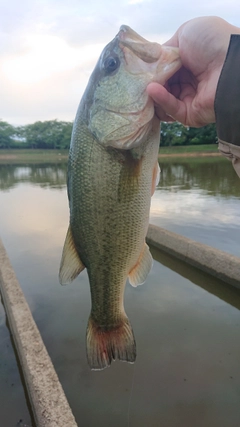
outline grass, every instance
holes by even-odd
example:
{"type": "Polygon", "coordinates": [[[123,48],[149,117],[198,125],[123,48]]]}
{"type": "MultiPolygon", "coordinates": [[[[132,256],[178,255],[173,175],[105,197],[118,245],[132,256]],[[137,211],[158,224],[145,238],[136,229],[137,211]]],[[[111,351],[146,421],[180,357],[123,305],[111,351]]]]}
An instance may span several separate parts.
{"type": "Polygon", "coordinates": [[[54,162],[63,161],[67,160],[68,156],[68,150],[48,150],[26,149],[11,149],[7,150],[0,150],[0,163],[4,163],[8,162],[13,163],[28,163],[28,162],[32,163],[37,162],[48,163],[54,162]]]}
{"type": "MultiPolygon", "coordinates": [[[[48,150],[26,149],[11,149],[7,150],[0,150],[0,163],[49,163],[62,161],[66,161],[68,157],[68,150],[48,150]]],[[[218,155],[218,151],[217,144],[212,144],[210,145],[204,145],[182,146],[164,147],[160,147],[160,157],[188,157],[213,156],[218,155]]]]}
{"type": "Polygon", "coordinates": [[[218,145],[216,144],[206,144],[204,145],[200,145],[182,146],[162,147],[160,145],[160,155],[166,155],[185,154],[197,154],[195,155],[201,154],[205,154],[218,153],[218,145]]]}

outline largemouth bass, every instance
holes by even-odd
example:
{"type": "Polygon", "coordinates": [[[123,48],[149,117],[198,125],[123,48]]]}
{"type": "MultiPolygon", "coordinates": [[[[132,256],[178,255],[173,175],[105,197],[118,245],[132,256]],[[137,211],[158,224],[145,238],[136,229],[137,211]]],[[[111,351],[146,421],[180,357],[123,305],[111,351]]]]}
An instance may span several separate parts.
{"type": "Polygon", "coordinates": [[[152,257],[145,241],[149,220],[150,200],[155,188],[158,172],[158,155],[160,132],[160,124],[154,113],[154,104],[146,92],[147,85],[153,81],[163,84],[181,67],[178,49],[162,46],[156,43],[149,42],[126,26],[122,26],[116,37],[105,47],[93,72],[79,106],[74,124],[69,155],[68,176],[68,192],[70,211],[70,223],[63,250],[59,276],[62,284],[70,283],[86,266],[90,283],[92,306],[87,329],[86,341],[88,362],[92,369],[103,369],[108,366],[117,358],[123,361],[134,362],[136,357],[136,347],[133,332],[124,308],[123,302],[125,285],[128,278],[131,285],[136,286],[144,282],[152,266],[152,257]]]}

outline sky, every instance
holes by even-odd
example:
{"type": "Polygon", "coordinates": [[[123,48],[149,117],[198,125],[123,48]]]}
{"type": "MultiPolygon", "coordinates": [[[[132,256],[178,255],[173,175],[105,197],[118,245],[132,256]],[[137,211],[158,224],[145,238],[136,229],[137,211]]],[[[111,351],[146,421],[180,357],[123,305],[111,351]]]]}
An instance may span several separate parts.
{"type": "Polygon", "coordinates": [[[77,108],[92,71],[104,46],[114,38],[122,24],[128,25],[146,39],[162,43],[172,36],[179,26],[189,19],[200,16],[213,15],[220,16],[232,24],[240,27],[240,0],[203,0],[199,2],[186,0],[78,0],[0,0],[0,119],[15,125],[23,125],[33,123],[39,120],[57,120],[74,121],[77,108]]]}

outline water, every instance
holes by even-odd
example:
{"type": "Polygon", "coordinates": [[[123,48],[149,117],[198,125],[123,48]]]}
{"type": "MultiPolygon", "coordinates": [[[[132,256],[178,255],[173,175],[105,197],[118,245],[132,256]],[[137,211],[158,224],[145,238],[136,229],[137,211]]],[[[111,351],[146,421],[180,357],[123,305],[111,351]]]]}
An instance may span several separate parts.
{"type": "Polygon", "coordinates": [[[161,164],[162,173],[160,183],[152,201],[151,218],[151,222],[162,227],[234,255],[240,256],[240,181],[230,162],[225,159],[226,158],[194,158],[183,161],[162,159],[161,164]]]}
{"type": "Polygon", "coordinates": [[[0,300],[0,343],[1,347],[0,366],[0,400],[1,404],[0,419],[0,425],[6,427],[15,427],[20,420],[24,420],[24,423],[20,424],[19,427],[26,425],[30,427],[34,425],[31,415],[31,410],[23,381],[23,376],[21,370],[19,367],[18,357],[16,353],[11,335],[9,331],[9,326],[5,314],[3,305],[1,303],[1,297],[0,300]]]}
{"type": "MultiPolygon", "coordinates": [[[[240,415],[240,339],[240,296],[239,292],[197,270],[153,249],[152,253],[156,261],[145,285],[136,289],[126,285],[125,306],[133,327],[137,344],[137,360],[134,365],[116,362],[109,369],[99,372],[91,372],[88,367],[85,352],[85,334],[90,307],[90,294],[87,276],[85,270],[71,286],[60,287],[57,276],[62,247],[68,224],[68,209],[65,183],[66,163],[55,165],[0,165],[0,234],[64,389],[78,424],[85,427],[113,425],[118,426],[181,427],[185,426],[238,427],[240,415]]],[[[161,162],[162,173],[161,181],[152,201],[151,222],[194,239],[239,256],[240,230],[239,226],[240,182],[230,164],[225,159],[165,160],[161,162]]],[[[13,396],[10,376],[6,386],[6,372],[18,374],[3,310],[0,304],[0,340],[6,353],[4,369],[0,370],[0,382],[1,404],[0,425],[11,426],[22,418],[30,426],[31,421],[20,379],[14,377],[15,391],[13,396]],[[4,347],[4,342],[10,347],[4,347]]]]}

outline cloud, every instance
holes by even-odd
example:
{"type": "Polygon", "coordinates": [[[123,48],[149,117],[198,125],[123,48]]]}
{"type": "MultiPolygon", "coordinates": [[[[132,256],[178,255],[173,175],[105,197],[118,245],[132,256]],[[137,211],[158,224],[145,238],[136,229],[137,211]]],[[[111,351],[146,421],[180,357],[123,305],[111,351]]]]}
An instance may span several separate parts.
{"type": "Polygon", "coordinates": [[[152,1],[150,0],[129,0],[129,5],[141,4],[147,2],[148,3],[152,1]]]}
{"type": "Polygon", "coordinates": [[[8,80],[13,83],[26,84],[30,84],[38,82],[48,77],[73,69],[77,67],[86,68],[91,61],[95,59],[97,54],[103,49],[104,45],[97,44],[84,46],[78,49],[70,46],[66,43],[66,41],[56,36],[48,35],[35,35],[28,38],[26,43],[27,47],[25,53],[8,57],[3,61],[2,68],[3,72],[8,80]]]}
{"type": "Polygon", "coordinates": [[[126,0],[116,3],[111,0],[89,0],[85,2],[77,0],[31,0],[0,2],[0,77],[1,81],[0,94],[0,118],[7,120],[11,123],[29,123],[40,119],[45,120],[54,118],[67,119],[75,116],[76,108],[87,82],[89,76],[97,60],[102,49],[118,32],[120,25],[127,24],[140,34],[147,39],[161,43],[167,40],[183,22],[196,16],[217,14],[235,25],[240,26],[240,4],[238,0],[216,1],[203,0],[197,5],[186,0],[166,2],[159,2],[159,0],[126,0]]]}

